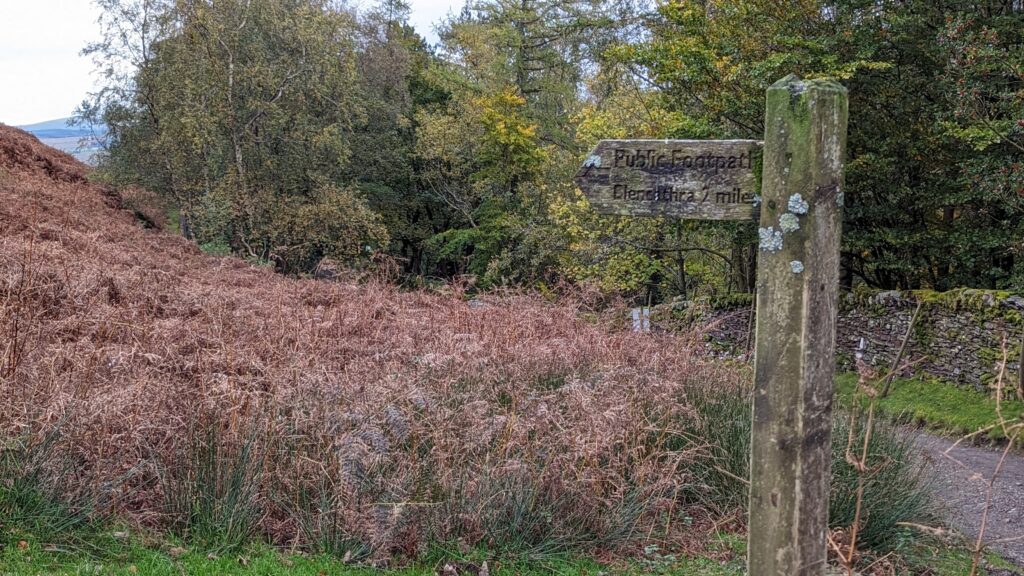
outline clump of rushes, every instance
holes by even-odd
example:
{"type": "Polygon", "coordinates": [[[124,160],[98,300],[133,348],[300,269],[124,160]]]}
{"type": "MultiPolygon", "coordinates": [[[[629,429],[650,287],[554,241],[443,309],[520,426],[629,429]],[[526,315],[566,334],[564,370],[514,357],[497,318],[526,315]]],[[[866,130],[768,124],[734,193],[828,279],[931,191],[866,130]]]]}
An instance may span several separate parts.
{"type": "Polygon", "coordinates": [[[751,430],[751,406],[746,384],[725,390],[715,390],[705,386],[696,386],[687,393],[687,400],[693,411],[693,416],[679,421],[672,442],[676,449],[693,451],[696,456],[688,466],[691,478],[682,495],[688,501],[713,510],[721,516],[746,507],[749,489],[749,469],[751,430]]]}
{"type": "Polygon", "coordinates": [[[161,455],[158,459],[157,468],[163,492],[164,516],[171,531],[189,544],[216,553],[236,551],[251,541],[257,535],[264,511],[260,496],[260,487],[264,474],[266,445],[257,444],[254,432],[238,440],[228,437],[220,428],[220,423],[199,417],[190,427],[179,450],[171,455],[161,455]]]}
{"type": "Polygon", "coordinates": [[[532,562],[553,560],[582,550],[615,549],[635,536],[634,531],[650,505],[650,494],[647,498],[634,488],[601,500],[578,483],[565,480],[558,471],[543,463],[516,462],[497,469],[486,469],[458,478],[450,487],[444,503],[435,517],[440,521],[435,536],[440,542],[454,542],[472,547],[484,548],[493,554],[532,562]]]}
{"type": "MultiPolygon", "coordinates": [[[[900,550],[917,542],[923,537],[922,533],[908,525],[935,525],[939,518],[933,488],[934,480],[929,474],[914,444],[911,433],[896,428],[891,424],[875,420],[867,446],[867,460],[863,471],[865,475],[857,539],[859,547],[881,554],[900,550]]],[[[862,447],[868,424],[861,420],[854,422],[852,433],[850,419],[840,416],[835,419],[832,446],[832,486],[830,498],[830,527],[841,529],[852,527],[856,516],[858,467],[846,457],[848,439],[853,438],[853,446],[862,447]]]]}
{"type": "Polygon", "coordinates": [[[88,548],[92,541],[88,537],[96,523],[103,520],[110,495],[104,486],[83,484],[84,470],[61,436],[61,422],[44,432],[4,438],[0,442],[0,543],[10,544],[23,538],[31,538],[47,544],[88,548]]]}

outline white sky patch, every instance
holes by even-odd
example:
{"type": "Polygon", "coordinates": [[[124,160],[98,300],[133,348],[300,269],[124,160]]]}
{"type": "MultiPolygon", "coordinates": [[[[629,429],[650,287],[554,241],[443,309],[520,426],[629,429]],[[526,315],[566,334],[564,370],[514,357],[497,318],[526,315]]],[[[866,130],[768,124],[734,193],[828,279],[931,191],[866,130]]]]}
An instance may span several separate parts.
{"type": "MultiPolygon", "coordinates": [[[[79,56],[81,50],[89,43],[99,40],[100,31],[97,22],[99,11],[90,0],[0,0],[0,122],[11,125],[24,125],[71,116],[76,108],[95,87],[94,67],[90,58],[79,56]]],[[[449,15],[459,13],[465,0],[411,0],[412,13],[409,19],[416,29],[431,45],[438,41],[434,27],[449,15]]],[[[363,9],[372,5],[372,0],[362,0],[357,4],[363,9]]]]}
{"type": "Polygon", "coordinates": [[[92,88],[92,61],[78,54],[86,44],[99,39],[98,10],[89,0],[36,0],[29,2],[14,0],[0,0],[0,105],[0,122],[15,125],[27,124],[69,116],[92,88]]]}
{"type": "Polygon", "coordinates": [[[412,11],[410,18],[410,22],[421,36],[422,36],[432,45],[439,41],[435,29],[439,23],[447,19],[449,15],[458,15],[465,4],[465,0],[410,0],[412,11]]]}

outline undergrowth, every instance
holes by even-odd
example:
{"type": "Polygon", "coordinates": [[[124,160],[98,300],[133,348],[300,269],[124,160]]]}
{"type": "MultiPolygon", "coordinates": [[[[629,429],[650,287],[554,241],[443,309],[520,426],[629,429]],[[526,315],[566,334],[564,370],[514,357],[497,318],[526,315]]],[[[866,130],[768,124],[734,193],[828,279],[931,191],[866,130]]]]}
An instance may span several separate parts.
{"type": "MultiPolygon", "coordinates": [[[[923,535],[903,525],[907,523],[930,525],[937,521],[932,481],[914,447],[912,437],[890,424],[875,422],[868,449],[870,473],[863,494],[859,544],[879,556],[921,543],[923,535]]],[[[746,508],[748,490],[751,418],[751,405],[746,394],[727,395],[697,390],[688,397],[700,417],[684,421],[679,435],[683,446],[694,445],[706,452],[707,458],[700,459],[691,467],[695,480],[685,495],[703,506],[746,508]]],[[[845,412],[835,414],[831,441],[832,451],[829,526],[841,530],[851,527],[855,516],[857,472],[844,455],[850,434],[850,420],[845,412]]],[[[859,446],[863,439],[866,427],[860,422],[853,430],[854,444],[859,446]]]]}

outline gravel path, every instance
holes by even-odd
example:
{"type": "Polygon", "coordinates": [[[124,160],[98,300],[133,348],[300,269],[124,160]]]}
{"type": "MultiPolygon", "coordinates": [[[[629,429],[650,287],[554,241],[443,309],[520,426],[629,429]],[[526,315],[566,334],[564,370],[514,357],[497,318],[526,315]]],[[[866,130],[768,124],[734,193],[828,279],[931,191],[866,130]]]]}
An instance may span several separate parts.
{"type": "MultiPolygon", "coordinates": [[[[984,509],[989,481],[1003,450],[962,444],[950,450],[955,441],[921,433],[915,441],[938,474],[938,488],[940,497],[948,508],[950,524],[972,538],[977,537],[984,509]],[[950,456],[962,464],[955,462],[950,456]]],[[[997,540],[1016,539],[992,544],[991,548],[1024,569],[1024,453],[1012,450],[1007,457],[993,487],[992,500],[984,539],[990,543],[997,540]]]]}

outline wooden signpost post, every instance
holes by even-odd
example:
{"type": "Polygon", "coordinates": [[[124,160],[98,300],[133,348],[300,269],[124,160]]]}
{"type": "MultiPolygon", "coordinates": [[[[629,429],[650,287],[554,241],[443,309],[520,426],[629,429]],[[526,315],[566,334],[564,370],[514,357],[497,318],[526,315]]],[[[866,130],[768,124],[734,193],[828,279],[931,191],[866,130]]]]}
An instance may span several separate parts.
{"type": "Polygon", "coordinates": [[[846,89],[832,81],[804,81],[789,75],[767,90],[764,146],[755,141],[616,140],[600,142],[576,175],[576,181],[598,213],[657,216],[718,220],[752,220],[759,214],[759,245],[748,562],[750,576],[818,576],[825,571],[833,376],[847,111],[846,89]]]}

